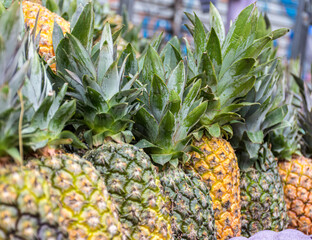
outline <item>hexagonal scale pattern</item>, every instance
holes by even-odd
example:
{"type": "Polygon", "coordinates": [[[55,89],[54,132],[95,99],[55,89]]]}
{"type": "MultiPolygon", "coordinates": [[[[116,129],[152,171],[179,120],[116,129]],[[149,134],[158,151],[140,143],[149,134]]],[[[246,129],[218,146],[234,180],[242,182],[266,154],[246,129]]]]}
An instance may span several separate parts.
{"type": "Polygon", "coordinates": [[[294,155],[291,161],[279,161],[279,172],[282,178],[284,189],[285,199],[290,220],[289,224],[289,228],[297,229],[303,232],[308,235],[312,235],[312,159],[306,158],[302,156],[294,155]]]}

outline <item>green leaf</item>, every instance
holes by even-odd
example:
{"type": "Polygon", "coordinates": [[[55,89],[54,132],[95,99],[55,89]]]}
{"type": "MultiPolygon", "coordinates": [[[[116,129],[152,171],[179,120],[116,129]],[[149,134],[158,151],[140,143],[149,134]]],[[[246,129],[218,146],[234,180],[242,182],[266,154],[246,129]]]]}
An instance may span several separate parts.
{"type": "Polygon", "coordinates": [[[197,123],[198,123],[201,117],[205,112],[207,108],[208,104],[207,101],[205,101],[191,111],[188,115],[184,120],[182,126],[183,124],[183,127],[190,129],[197,123]]]}
{"type": "Polygon", "coordinates": [[[246,96],[251,89],[252,89],[254,85],[256,80],[254,76],[250,76],[246,76],[238,79],[234,78],[233,80],[233,84],[228,86],[220,95],[220,102],[221,106],[227,106],[232,103],[234,99],[246,96]]]}
{"type": "Polygon", "coordinates": [[[189,113],[190,110],[193,104],[197,98],[198,95],[200,90],[201,82],[200,80],[199,80],[195,82],[189,91],[183,102],[182,108],[180,114],[179,113],[180,120],[182,120],[186,118],[189,113]]]}
{"type": "Polygon", "coordinates": [[[159,127],[157,139],[157,145],[162,146],[166,149],[171,147],[173,143],[172,143],[174,131],[175,129],[175,119],[173,114],[169,111],[168,111],[162,119],[159,124],[159,127]]]}
{"type": "Polygon", "coordinates": [[[61,133],[65,125],[71,118],[74,114],[76,109],[76,102],[77,101],[73,100],[69,102],[66,102],[58,109],[49,123],[48,127],[49,131],[50,131],[57,134],[61,133]]]}
{"type": "Polygon", "coordinates": [[[259,130],[261,131],[252,132],[248,131],[246,132],[249,139],[252,143],[256,143],[260,144],[262,143],[264,138],[263,131],[259,130]]]}
{"type": "Polygon", "coordinates": [[[70,131],[62,131],[59,136],[60,139],[70,139],[72,140],[71,144],[75,147],[81,149],[87,149],[87,148],[84,143],[82,143],[76,135],[70,131]]]}
{"type": "Polygon", "coordinates": [[[154,162],[163,166],[164,165],[170,161],[172,157],[172,154],[151,154],[152,159],[154,162]]]}
{"type": "Polygon", "coordinates": [[[164,71],[162,62],[158,54],[154,48],[150,46],[149,47],[146,56],[144,60],[143,68],[142,70],[140,79],[143,84],[147,84],[147,91],[149,92],[155,73],[156,74],[162,79],[164,79],[164,71]]]}
{"type": "Polygon", "coordinates": [[[166,75],[166,76],[177,66],[179,62],[183,60],[183,59],[179,50],[180,48],[180,43],[177,37],[176,36],[170,40],[165,46],[161,52],[160,56],[163,62],[164,67],[166,75]]]}
{"type": "Polygon", "coordinates": [[[225,30],[224,26],[223,21],[220,14],[215,6],[210,2],[209,22],[210,22],[211,28],[215,30],[215,32],[219,39],[221,44],[222,44],[225,38],[225,30]]]}
{"type": "Polygon", "coordinates": [[[195,15],[195,20],[194,37],[195,51],[195,55],[196,59],[200,59],[200,58],[205,50],[206,39],[206,35],[205,30],[203,24],[200,20],[196,14],[195,15]]]}
{"type": "Polygon", "coordinates": [[[281,107],[279,107],[268,113],[261,127],[263,128],[261,129],[266,129],[271,127],[277,124],[282,123],[287,113],[287,107],[285,106],[281,107]]]}
{"type": "Polygon", "coordinates": [[[182,101],[179,95],[173,90],[171,92],[170,90],[169,103],[168,107],[169,111],[170,111],[175,115],[177,115],[179,112],[181,108],[181,101],[182,101]]]}
{"type": "Polygon", "coordinates": [[[222,67],[220,71],[220,75],[221,77],[233,62],[238,61],[237,56],[238,56],[245,51],[248,46],[253,43],[256,33],[256,26],[257,28],[256,20],[258,19],[257,12],[255,9],[255,4],[251,4],[251,5],[247,7],[241,12],[236,20],[230,28],[223,44],[222,49],[223,63],[222,67]]]}
{"type": "Polygon", "coordinates": [[[151,87],[149,99],[150,104],[150,108],[156,120],[159,121],[162,119],[163,113],[169,101],[169,93],[168,89],[166,85],[162,79],[156,75],[154,75],[154,76],[151,87]]]}
{"type": "Polygon", "coordinates": [[[21,163],[22,163],[21,155],[20,155],[19,151],[15,148],[10,148],[6,149],[6,152],[14,159],[21,163]]]}
{"type": "Polygon", "coordinates": [[[282,28],[278,29],[272,32],[273,38],[273,40],[275,40],[283,36],[289,32],[290,30],[287,28],[282,28]]]}
{"type": "Polygon", "coordinates": [[[89,53],[91,53],[92,45],[93,45],[93,41],[94,19],[94,15],[93,6],[92,2],[88,2],[85,6],[76,23],[72,31],[72,35],[76,37],[86,49],[89,53]]]}
{"type": "Polygon", "coordinates": [[[233,134],[233,130],[231,126],[232,125],[226,125],[222,126],[222,131],[227,133],[228,136],[229,134],[229,138],[232,138],[233,134]]]}
{"type": "Polygon", "coordinates": [[[214,66],[210,58],[206,52],[204,53],[203,53],[201,61],[199,67],[198,72],[200,72],[202,73],[202,77],[203,85],[208,85],[213,92],[217,91],[216,90],[218,81],[214,66]]]}
{"type": "Polygon", "coordinates": [[[210,34],[206,49],[207,52],[213,65],[217,76],[221,68],[222,63],[222,59],[221,46],[220,41],[214,28],[212,28],[210,34]]]}
{"type": "Polygon", "coordinates": [[[109,43],[106,41],[105,41],[100,51],[99,58],[99,60],[97,68],[97,79],[101,86],[102,81],[103,82],[105,75],[107,72],[109,68],[113,63],[114,62],[113,55],[113,51],[114,50],[110,49],[109,43]]]}
{"type": "Polygon", "coordinates": [[[167,83],[167,87],[169,90],[169,92],[173,90],[174,91],[179,95],[182,100],[183,96],[183,91],[184,89],[186,76],[185,75],[185,69],[183,61],[180,61],[178,65],[175,67],[170,76],[167,83]]]}
{"type": "Polygon", "coordinates": [[[106,73],[104,77],[103,81],[101,85],[105,98],[106,99],[111,99],[114,95],[118,93],[120,89],[120,84],[118,71],[117,67],[117,63],[115,60],[106,73]]]}
{"type": "Polygon", "coordinates": [[[0,17],[4,11],[5,13],[5,9],[6,10],[4,6],[0,1],[0,17]]]}
{"type": "Polygon", "coordinates": [[[141,149],[149,148],[153,148],[158,147],[145,139],[143,139],[141,140],[137,143],[136,142],[135,146],[141,149]]]}
{"type": "Polygon", "coordinates": [[[260,54],[263,49],[272,39],[270,36],[266,36],[257,40],[249,47],[246,50],[240,57],[249,58],[257,58],[259,54],[260,54]]]}
{"type": "Polygon", "coordinates": [[[209,126],[205,126],[205,127],[210,135],[213,137],[219,138],[221,135],[221,131],[220,127],[218,123],[216,123],[214,124],[209,126]]]}
{"type": "Polygon", "coordinates": [[[193,50],[192,52],[191,47],[187,39],[185,37],[184,39],[186,44],[187,54],[187,64],[188,74],[187,79],[191,79],[197,75],[198,74],[197,69],[196,61],[194,56],[193,54],[193,50]]]}
{"type": "Polygon", "coordinates": [[[63,32],[61,28],[58,24],[57,21],[54,21],[53,34],[52,36],[53,40],[53,49],[57,49],[57,47],[61,41],[64,37],[63,32]]]}
{"type": "Polygon", "coordinates": [[[97,134],[102,133],[109,130],[111,126],[114,122],[114,119],[111,114],[105,113],[100,113],[95,116],[93,124],[93,129],[97,134]]]}
{"type": "Polygon", "coordinates": [[[56,52],[57,64],[57,69],[61,72],[66,75],[68,70],[74,73],[82,80],[84,75],[89,75],[89,77],[96,79],[96,70],[92,62],[89,54],[83,46],[76,37],[70,34],[66,34],[68,35],[64,38],[63,38],[58,47],[56,52]]]}
{"type": "Polygon", "coordinates": [[[50,10],[52,12],[57,12],[55,13],[59,12],[59,8],[57,4],[54,0],[46,0],[46,8],[50,10]]]}
{"type": "Polygon", "coordinates": [[[109,55],[113,55],[113,41],[112,37],[111,28],[109,23],[106,23],[103,29],[100,42],[100,46],[104,46],[103,45],[106,41],[108,46],[108,52],[111,54],[109,55]]]}
{"type": "Polygon", "coordinates": [[[144,108],[141,108],[134,117],[135,124],[135,128],[139,130],[137,131],[144,136],[144,138],[151,142],[155,142],[158,132],[158,124],[154,117],[144,108]]]}

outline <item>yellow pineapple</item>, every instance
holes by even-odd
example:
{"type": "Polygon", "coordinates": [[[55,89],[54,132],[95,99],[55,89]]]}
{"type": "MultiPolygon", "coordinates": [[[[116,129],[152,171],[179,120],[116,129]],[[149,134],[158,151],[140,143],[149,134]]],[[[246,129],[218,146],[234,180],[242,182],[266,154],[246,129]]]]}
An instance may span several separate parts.
{"type": "Polygon", "coordinates": [[[289,228],[294,228],[299,230],[305,233],[310,235],[312,232],[312,159],[306,158],[302,156],[294,155],[290,161],[279,161],[279,172],[282,178],[284,185],[284,191],[287,210],[288,215],[290,219],[289,228]]]}
{"type": "Polygon", "coordinates": [[[199,148],[199,150],[203,152],[203,155],[193,151],[191,160],[194,169],[199,173],[210,188],[210,195],[212,199],[216,225],[219,235],[219,239],[225,239],[229,236],[239,236],[240,232],[240,200],[239,177],[240,175],[236,156],[232,147],[227,141],[221,138],[209,138],[205,136],[198,141],[194,141],[194,145],[199,148]]]}
{"type": "Polygon", "coordinates": [[[309,235],[312,234],[312,158],[311,130],[312,120],[312,109],[310,104],[312,97],[312,93],[311,86],[304,83],[302,79],[294,77],[299,87],[301,94],[303,100],[299,102],[302,104],[302,110],[298,115],[298,100],[290,95],[288,102],[288,113],[285,119],[290,123],[291,127],[286,127],[272,133],[271,139],[272,143],[272,149],[275,155],[279,160],[279,170],[284,186],[284,192],[288,215],[290,220],[289,223],[289,228],[297,229],[309,235]],[[304,133],[301,137],[300,128],[304,129],[304,133]],[[297,123],[299,119],[299,127],[297,123]]]}
{"type": "Polygon", "coordinates": [[[241,232],[240,180],[240,175],[237,158],[231,145],[226,139],[232,138],[233,131],[229,123],[242,119],[238,112],[242,107],[250,105],[250,103],[241,101],[253,87],[255,83],[255,74],[252,69],[256,63],[256,59],[267,44],[284,33],[277,34],[256,32],[254,27],[263,24],[256,7],[252,4],[243,10],[226,34],[221,17],[216,8],[211,3],[210,10],[210,17],[211,29],[206,29],[196,15],[186,14],[192,24],[187,26],[194,38],[195,51],[191,50],[189,43],[187,41],[188,67],[188,79],[202,79],[202,94],[209,102],[205,115],[200,119],[199,130],[194,136],[193,146],[195,147],[191,153],[191,158],[188,164],[203,178],[210,190],[215,216],[217,231],[217,238],[221,240],[239,236],[241,232]],[[236,36],[240,36],[239,41],[236,36]]]}
{"type": "MultiPolygon", "coordinates": [[[[37,15],[39,11],[39,16],[36,31],[36,35],[40,33],[39,48],[39,54],[43,57],[45,61],[49,62],[55,55],[53,47],[52,37],[53,33],[54,21],[60,26],[64,34],[70,31],[70,23],[56,14],[50,11],[44,7],[37,3],[30,1],[23,1],[22,4],[23,8],[24,20],[27,25],[31,30],[35,27],[37,15]]],[[[52,63],[50,67],[54,70],[56,70],[55,63],[52,63]]]]}

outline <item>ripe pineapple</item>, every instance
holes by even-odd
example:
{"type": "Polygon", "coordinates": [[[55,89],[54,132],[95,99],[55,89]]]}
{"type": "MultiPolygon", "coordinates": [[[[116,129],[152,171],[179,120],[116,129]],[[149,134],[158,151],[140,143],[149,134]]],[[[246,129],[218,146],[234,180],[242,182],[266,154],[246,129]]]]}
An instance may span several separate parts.
{"type": "Polygon", "coordinates": [[[61,212],[62,219],[61,222],[62,226],[66,226],[69,235],[69,239],[110,239],[114,240],[121,239],[121,230],[117,212],[108,194],[107,189],[100,175],[95,169],[90,162],[85,160],[74,154],[64,154],[60,153],[33,159],[30,159],[27,165],[28,168],[37,170],[52,184],[53,196],[53,200],[59,200],[62,205],[61,212]]]}
{"type": "Polygon", "coordinates": [[[59,145],[72,143],[75,146],[81,146],[81,144],[71,132],[62,130],[75,111],[76,105],[75,100],[62,102],[67,89],[67,84],[63,85],[57,94],[52,90],[52,86],[48,78],[44,68],[31,42],[29,43],[27,55],[32,60],[30,75],[26,80],[23,89],[24,101],[29,107],[24,119],[23,128],[23,137],[24,145],[28,158],[28,167],[39,171],[50,183],[53,190],[53,201],[58,202],[61,207],[61,223],[66,229],[70,239],[112,239],[117,240],[122,239],[121,228],[114,206],[99,173],[95,169],[90,162],[77,156],[65,152],[59,148],[59,145]]]}
{"type": "Polygon", "coordinates": [[[139,141],[136,146],[143,148],[151,157],[154,163],[158,165],[161,170],[159,172],[160,180],[164,189],[165,193],[170,199],[170,209],[171,223],[174,239],[216,239],[216,233],[212,207],[208,188],[203,182],[200,176],[194,172],[193,168],[183,169],[184,162],[188,160],[190,156],[186,153],[191,137],[191,130],[206,109],[207,103],[197,99],[200,89],[201,81],[196,81],[187,91],[185,88],[186,77],[184,64],[182,60],[182,56],[176,51],[176,55],[171,53],[180,48],[177,38],[175,38],[165,46],[164,50],[159,56],[154,48],[150,45],[144,58],[140,79],[142,83],[146,85],[146,89],[139,99],[145,104],[134,117],[134,133],[139,141]]]}
{"type": "Polygon", "coordinates": [[[47,181],[41,177],[39,172],[30,170],[22,167],[5,165],[7,166],[0,168],[0,188],[1,192],[0,201],[0,239],[36,239],[40,240],[51,239],[66,239],[66,232],[61,229],[60,224],[60,210],[56,201],[52,201],[50,195],[50,187],[47,181]]]}
{"type": "Polygon", "coordinates": [[[241,184],[240,182],[241,193],[242,235],[248,237],[259,231],[266,230],[280,231],[286,228],[288,224],[288,220],[282,182],[278,172],[278,168],[277,161],[274,157],[268,144],[267,135],[270,131],[283,125],[282,121],[287,113],[287,109],[286,105],[278,106],[282,99],[279,92],[278,84],[279,75],[277,71],[278,64],[278,60],[273,58],[274,51],[269,51],[259,57],[258,61],[264,63],[255,67],[253,71],[258,73],[255,86],[246,96],[246,101],[257,103],[257,104],[242,108],[239,113],[245,119],[245,123],[239,122],[232,124],[234,134],[231,143],[235,150],[237,155],[241,172],[241,184]]]}
{"type": "Polygon", "coordinates": [[[272,134],[273,135],[271,140],[273,148],[282,149],[282,151],[276,151],[276,156],[280,159],[279,164],[279,171],[283,181],[284,189],[285,199],[290,220],[289,224],[289,228],[295,228],[309,235],[312,233],[312,210],[311,206],[312,198],[311,194],[312,190],[311,171],[312,166],[311,153],[311,137],[312,110],[309,104],[311,101],[311,88],[299,78],[295,77],[297,82],[300,87],[302,98],[302,111],[299,110],[290,104],[294,102],[290,102],[289,106],[290,110],[287,119],[292,127],[286,127],[272,134]],[[296,125],[299,117],[299,125],[303,130],[304,133],[299,135],[299,127],[296,125]],[[298,146],[301,135],[302,135],[301,147],[302,155],[299,150],[301,146],[298,146]]]}
{"type": "Polygon", "coordinates": [[[282,29],[275,32],[261,33],[259,30],[265,20],[259,16],[256,6],[252,4],[242,11],[226,35],[220,15],[215,7],[211,4],[210,20],[212,29],[207,30],[196,15],[187,14],[191,24],[188,28],[192,34],[194,39],[195,50],[191,51],[188,42],[188,79],[199,78],[203,79],[202,94],[209,102],[206,112],[200,121],[198,133],[194,134],[193,146],[198,150],[191,152],[191,159],[189,163],[204,180],[209,188],[212,199],[218,233],[218,239],[228,239],[232,237],[239,236],[241,231],[240,196],[239,181],[240,175],[236,156],[231,145],[227,140],[233,135],[230,123],[235,120],[242,120],[242,117],[236,112],[241,108],[251,103],[241,101],[255,84],[255,75],[252,71],[255,64],[255,60],[261,53],[267,44],[286,31],[282,29]]]}
{"type": "Polygon", "coordinates": [[[53,37],[52,39],[54,24],[54,20],[60,26],[64,34],[70,31],[70,23],[56,14],[50,11],[38,3],[23,0],[22,4],[25,24],[32,30],[36,26],[36,31],[35,35],[38,35],[40,32],[39,47],[39,53],[43,58],[46,62],[51,63],[51,68],[55,71],[55,64],[51,61],[55,55],[53,45],[53,37]],[[37,27],[36,25],[36,19],[39,11],[38,23],[37,21],[37,27]]]}
{"type": "Polygon", "coordinates": [[[0,18],[1,25],[0,30],[0,111],[0,207],[0,239],[36,239],[40,240],[49,239],[65,239],[66,232],[62,230],[59,219],[60,217],[59,208],[56,202],[51,201],[50,196],[50,189],[48,183],[42,178],[38,172],[30,170],[20,166],[23,160],[17,148],[18,144],[19,122],[20,114],[24,111],[22,107],[24,103],[20,102],[18,96],[20,89],[24,82],[26,74],[29,68],[29,61],[23,58],[25,46],[25,38],[20,40],[22,31],[19,21],[19,8],[18,4],[13,4],[10,8],[3,13],[0,18]]]}
{"type": "MultiPolygon", "coordinates": [[[[75,35],[69,34],[61,41],[56,52],[57,67],[59,71],[58,80],[62,79],[70,85],[71,90],[70,95],[77,100],[78,107],[74,125],[90,149],[84,156],[89,160],[101,174],[108,187],[109,194],[116,203],[120,219],[123,224],[124,233],[127,239],[171,239],[170,226],[164,198],[161,192],[161,187],[155,171],[147,155],[135,147],[127,143],[133,139],[128,127],[132,124],[131,117],[139,109],[139,104],[134,102],[142,90],[131,87],[138,76],[131,76],[132,65],[136,60],[132,50],[124,55],[125,61],[121,58],[115,61],[112,33],[109,24],[105,25],[101,40],[93,46],[92,36],[93,28],[93,12],[90,10],[90,14],[86,15],[89,19],[76,24],[72,32],[81,26],[91,31],[87,33],[83,32],[75,35]],[[91,24],[86,27],[86,22],[91,24]],[[117,64],[121,62],[121,67],[117,64]]],[[[93,9],[91,4],[87,4],[85,9],[93,9]]]]}

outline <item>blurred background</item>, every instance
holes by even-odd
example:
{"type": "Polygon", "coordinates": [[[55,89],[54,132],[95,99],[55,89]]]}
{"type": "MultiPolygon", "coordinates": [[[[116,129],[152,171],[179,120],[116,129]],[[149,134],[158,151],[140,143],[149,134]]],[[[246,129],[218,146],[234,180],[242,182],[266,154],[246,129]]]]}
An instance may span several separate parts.
{"type": "Polygon", "coordinates": [[[312,20],[312,0],[212,0],[101,0],[102,3],[107,5],[112,10],[122,14],[122,6],[127,9],[129,20],[136,26],[140,26],[140,34],[146,38],[151,38],[160,32],[164,32],[164,38],[168,40],[174,35],[189,38],[189,34],[184,24],[187,20],[183,12],[195,12],[205,24],[209,24],[209,6],[211,1],[216,6],[221,14],[227,30],[232,20],[236,18],[240,11],[251,3],[255,2],[263,14],[267,15],[273,30],[282,27],[286,27],[292,29],[286,36],[277,40],[275,44],[278,48],[278,56],[283,57],[285,60],[301,58],[301,71],[303,79],[311,79],[310,68],[312,60],[312,20]]]}

